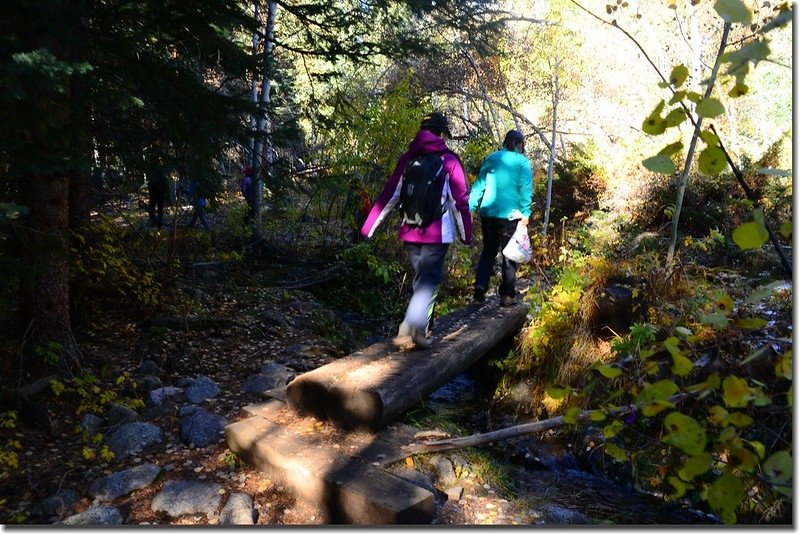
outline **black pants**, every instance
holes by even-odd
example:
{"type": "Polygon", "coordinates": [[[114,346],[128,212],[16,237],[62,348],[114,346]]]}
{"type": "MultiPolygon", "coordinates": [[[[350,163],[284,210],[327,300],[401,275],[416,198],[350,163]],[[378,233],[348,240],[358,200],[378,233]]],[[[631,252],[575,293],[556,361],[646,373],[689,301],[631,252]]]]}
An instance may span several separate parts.
{"type": "MultiPolygon", "coordinates": [[[[481,226],[483,238],[483,247],[476,272],[475,287],[481,287],[484,291],[489,289],[489,281],[497,255],[512,237],[517,226],[518,220],[509,221],[505,219],[486,217],[481,217],[481,226]]],[[[500,296],[516,297],[515,287],[517,263],[501,255],[502,260],[501,271],[502,281],[498,290],[500,296]]]]}

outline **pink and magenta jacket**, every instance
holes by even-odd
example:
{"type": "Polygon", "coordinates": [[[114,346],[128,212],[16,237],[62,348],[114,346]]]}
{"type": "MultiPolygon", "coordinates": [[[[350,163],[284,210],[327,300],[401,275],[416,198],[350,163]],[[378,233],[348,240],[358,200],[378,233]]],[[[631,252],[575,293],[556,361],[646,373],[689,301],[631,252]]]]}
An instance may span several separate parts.
{"type": "MultiPolygon", "coordinates": [[[[472,243],[472,218],[469,208],[469,187],[459,159],[450,152],[443,152],[443,174],[441,201],[446,208],[443,217],[424,228],[411,227],[406,224],[401,225],[398,232],[399,239],[404,242],[429,244],[452,243],[457,235],[464,244],[472,243]]],[[[396,167],[374,204],[361,229],[361,234],[370,238],[399,201],[402,184],[402,176],[408,161],[417,156],[429,153],[440,153],[448,150],[444,140],[426,129],[421,129],[410,144],[407,152],[400,156],[396,167]]]]}

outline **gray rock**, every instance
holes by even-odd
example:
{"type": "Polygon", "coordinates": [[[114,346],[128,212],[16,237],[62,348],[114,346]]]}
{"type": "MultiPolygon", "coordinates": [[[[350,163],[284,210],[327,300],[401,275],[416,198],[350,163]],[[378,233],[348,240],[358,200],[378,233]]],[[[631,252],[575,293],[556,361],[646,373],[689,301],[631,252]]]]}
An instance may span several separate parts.
{"type": "Polygon", "coordinates": [[[257,518],[257,514],[253,506],[253,499],[249,494],[243,493],[235,493],[230,496],[221,513],[219,520],[219,524],[226,525],[254,525],[257,518]]]}
{"type": "Polygon", "coordinates": [[[162,387],[163,385],[162,381],[157,376],[153,375],[145,375],[138,380],[138,385],[141,391],[148,392],[162,387]]]}
{"type": "Polygon", "coordinates": [[[579,512],[554,504],[546,504],[542,507],[543,519],[548,523],[563,525],[566,524],[590,524],[591,522],[586,516],[579,512]]]}
{"type": "Polygon", "coordinates": [[[118,427],[133,422],[138,421],[139,417],[136,411],[124,405],[117,403],[115,403],[110,405],[106,412],[106,420],[111,428],[118,427]]]}
{"type": "Polygon", "coordinates": [[[147,399],[149,404],[157,406],[161,405],[166,399],[166,398],[174,396],[183,392],[182,388],[170,386],[154,389],[148,394],[147,399]]]}
{"type": "Polygon", "coordinates": [[[193,404],[189,404],[182,407],[179,411],[179,416],[183,417],[188,416],[196,412],[204,409],[198,405],[193,404]]]}
{"type": "Polygon", "coordinates": [[[49,518],[55,516],[63,516],[69,509],[69,507],[77,501],[79,497],[75,491],[67,490],[44,499],[33,506],[30,513],[32,517],[42,517],[49,518]]]}
{"type": "Polygon", "coordinates": [[[242,388],[243,392],[247,393],[260,394],[265,391],[273,389],[278,386],[273,377],[265,374],[258,374],[251,376],[247,379],[242,388]]]}
{"type": "Polygon", "coordinates": [[[460,478],[466,475],[469,471],[469,463],[458,454],[454,454],[449,457],[451,463],[452,463],[454,472],[457,478],[460,478]]]}
{"type": "Polygon", "coordinates": [[[398,476],[418,486],[428,490],[436,495],[436,490],[435,490],[430,477],[428,475],[414,469],[402,467],[396,474],[398,476]]]}
{"type": "Polygon", "coordinates": [[[147,359],[142,361],[139,367],[138,372],[139,375],[156,375],[160,370],[158,364],[152,360],[147,359]]]}
{"type": "Polygon", "coordinates": [[[195,378],[188,377],[184,377],[179,379],[178,380],[176,384],[176,385],[181,388],[186,388],[190,386],[195,380],[195,378]]]}
{"type": "Polygon", "coordinates": [[[162,442],[163,436],[160,428],[154,424],[142,422],[134,422],[123,425],[106,437],[106,443],[118,458],[122,458],[136,451],[140,451],[150,445],[162,442]]]}
{"type": "Polygon", "coordinates": [[[80,425],[82,431],[90,435],[96,434],[103,425],[103,420],[98,416],[94,414],[85,414],[82,419],[80,425]]]}
{"type": "Polygon", "coordinates": [[[108,506],[98,505],[92,507],[81,513],[66,518],[61,524],[66,525],[118,525],[124,523],[124,518],[117,508],[108,506]]]}
{"type": "Polygon", "coordinates": [[[440,455],[435,455],[430,458],[430,462],[436,474],[438,480],[445,484],[451,484],[457,480],[452,464],[450,460],[440,455]]]}
{"type": "Polygon", "coordinates": [[[186,399],[191,403],[201,403],[206,400],[217,396],[221,392],[218,386],[211,378],[204,376],[200,376],[186,389],[185,394],[186,399]]]}
{"type": "Polygon", "coordinates": [[[162,469],[157,464],[144,464],[126,470],[114,473],[96,480],[91,486],[88,493],[94,498],[104,501],[112,501],[133,491],[147,487],[154,481],[162,469]]]}
{"type": "Polygon", "coordinates": [[[462,498],[464,490],[463,487],[457,486],[449,488],[444,492],[447,496],[449,501],[457,502],[462,498]]]}
{"type": "Polygon", "coordinates": [[[222,497],[219,493],[223,486],[217,483],[205,483],[194,481],[175,480],[167,482],[153,500],[151,506],[152,512],[165,512],[173,518],[188,514],[202,513],[207,515],[215,513],[219,507],[222,497]]]}
{"type": "Polygon", "coordinates": [[[226,420],[222,416],[211,413],[202,408],[198,408],[190,412],[181,422],[180,426],[181,440],[188,445],[194,444],[195,447],[204,447],[216,444],[219,440],[226,424],[226,420]]]}

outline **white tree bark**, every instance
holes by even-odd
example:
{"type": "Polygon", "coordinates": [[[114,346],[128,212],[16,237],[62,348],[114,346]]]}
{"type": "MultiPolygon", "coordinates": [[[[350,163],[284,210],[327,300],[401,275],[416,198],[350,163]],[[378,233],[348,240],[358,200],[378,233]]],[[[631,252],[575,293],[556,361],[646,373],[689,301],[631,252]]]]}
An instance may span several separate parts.
{"type": "Polygon", "coordinates": [[[269,118],[269,110],[271,103],[271,96],[270,85],[273,71],[274,30],[277,7],[275,0],[269,0],[267,4],[268,8],[265,29],[265,38],[263,56],[263,70],[261,88],[258,104],[258,114],[254,147],[253,174],[253,184],[255,191],[254,213],[255,225],[254,233],[256,238],[261,236],[262,205],[263,195],[263,177],[270,177],[273,161],[272,124],[269,118]]]}
{"type": "Polygon", "coordinates": [[[552,193],[553,171],[556,150],[557,118],[557,107],[559,96],[559,80],[558,73],[560,66],[560,58],[556,55],[554,67],[552,101],[553,106],[552,125],[552,130],[550,146],[550,153],[548,163],[547,188],[542,237],[546,236],[548,230],[552,193]]]}

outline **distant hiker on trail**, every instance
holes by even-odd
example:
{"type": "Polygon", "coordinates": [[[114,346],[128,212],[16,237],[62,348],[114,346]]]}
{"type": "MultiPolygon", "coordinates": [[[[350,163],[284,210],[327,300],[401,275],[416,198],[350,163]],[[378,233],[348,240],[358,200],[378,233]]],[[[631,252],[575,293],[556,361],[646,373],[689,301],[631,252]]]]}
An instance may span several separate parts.
{"type": "Polygon", "coordinates": [[[247,203],[248,209],[245,218],[245,222],[252,222],[255,215],[255,193],[252,167],[248,166],[243,169],[243,178],[241,184],[241,191],[247,203]]]}
{"type": "Polygon", "coordinates": [[[193,214],[187,228],[193,228],[196,221],[199,219],[205,230],[211,230],[205,213],[205,209],[208,203],[207,199],[202,191],[202,188],[196,180],[191,180],[189,188],[189,196],[192,200],[193,209],[193,214]]]}
{"type": "Polygon", "coordinates": [[[431,344],[427,331],[431,321],[437,292],[444,275],[444,264],[449,245],[457,235],[465,245],[472,243],[472,220],[468,205],[468,186],[460,160],[445,144],[451,132],[447,119],[440,111],[424,116],[418,133],[409,145],[408,151],[401,155],[395,169],[373,205],[361,229],[361,234],[369,238],[397,204],[401,203],[403,220],[398,232],[399,239],[404,242],[414,271],[413,294],[394,343],[400,347],[412,342],[419,348],[428,348],[431,344]]]}
{"type": "Polygon", "coordinates": [[[159,230],[162,227],[164,203],[168,192],[168,179],[166,171],[160,160],[148,173],[148,178],[147,182],[149,198],[148,207],[148,213],[151,226],[155,225],[159,230]]]}
{"type": "MultiPolygon", "coordinates": [[[[483,238],[483,247],[476,272],[473,300],[482,302],[488,289],[490,276],[494,266],[497,254],[510,240],[519,222],[527,226],[531,214],[532,176],[530,163],[524,155],[524,135],[518,130],[510,130],[505,137],[503,148],[489,155],[484,161],[469,196],[469,207],[471,212],[480,207],[481,227],[483,238]]],[[[501,273],[502,281],[498,289],[501,306],[511,306],[517,303],[515,287],[517,263],[501,255],[502,259],[501,273]]]]}

